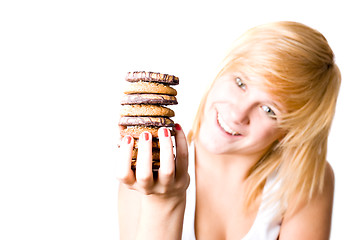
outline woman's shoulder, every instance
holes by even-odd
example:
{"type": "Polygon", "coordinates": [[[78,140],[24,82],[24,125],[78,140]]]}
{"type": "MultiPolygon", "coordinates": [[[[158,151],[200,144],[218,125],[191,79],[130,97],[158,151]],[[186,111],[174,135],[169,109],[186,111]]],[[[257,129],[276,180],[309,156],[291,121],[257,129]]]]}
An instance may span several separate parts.
{"type": "Polygon", "coordinates": [[[315,194],[311,199],[307,201],[305,200],[299,203],[296,199],[289,202],[289,209],[295,209],[285,213],[282,224],[280,234],[280,239],[288,239],[288,238],[296,240],[295,236],[299,236],[299,239],[328,239],[330,233],[333,202],[335,181],[335,175],[330,163],[326,163],[323,189],[315,194]]]}
{"type": "Polygon", "coordinates": [[[325,178],[325,182],[329,183],[328,184],[332,183],[333,185],[335,182],[335,176],[334,171],[330,163],[328,162],[326,163],[325,178]]]}

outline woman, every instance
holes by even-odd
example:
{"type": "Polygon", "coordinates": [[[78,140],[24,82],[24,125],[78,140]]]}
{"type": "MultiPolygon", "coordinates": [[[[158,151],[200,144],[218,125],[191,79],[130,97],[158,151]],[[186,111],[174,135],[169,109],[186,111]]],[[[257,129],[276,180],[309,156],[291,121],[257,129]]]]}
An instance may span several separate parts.
{"type": "Polygon", "coordinates": [[[277,22],[252,28],[238,39],[224,61],[217,76],[201,102],[193,127],[188,136],[190,145],[188,150],[185,136],[179,124],[175,125],[176,161],[173,161],[172,141],[164,127],[159,130],[161,164],[157,179],[153,178],[151,167],[151,140],[145,132],[140,139],[138,162],[136,174],[132,171],[130,165],[133,140],[130,136],[124,137],[121,142],[119,166],[119,210],[121,239],[196,239],[236,239],[329,239],[330,233],[334,186],[333,172],[326,160],[327,140],[335,109],[336,101],[340,85],[340,73],[334,61],[334,55],[325,38],[316,30],[295,22],[277,22]],[[191,181],[189,189],[188,158],[191,181]]]}

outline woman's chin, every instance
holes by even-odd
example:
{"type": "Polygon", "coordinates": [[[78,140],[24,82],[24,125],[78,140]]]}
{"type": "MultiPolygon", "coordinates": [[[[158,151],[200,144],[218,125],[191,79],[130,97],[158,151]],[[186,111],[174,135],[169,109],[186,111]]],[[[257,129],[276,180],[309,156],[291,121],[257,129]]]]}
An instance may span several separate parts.
{"type": "Polygon", "coordinates": [[[198,143],[201,144],[202,148],[207,149],[205,150],[212,154],[223,154],[227,152],[228,150],[229,144],[225,144],[225,142],[221,139],[218,138],[220,137],[212,136],[207,133],[202,133],[201,130],[198,139],[198,143]]]}

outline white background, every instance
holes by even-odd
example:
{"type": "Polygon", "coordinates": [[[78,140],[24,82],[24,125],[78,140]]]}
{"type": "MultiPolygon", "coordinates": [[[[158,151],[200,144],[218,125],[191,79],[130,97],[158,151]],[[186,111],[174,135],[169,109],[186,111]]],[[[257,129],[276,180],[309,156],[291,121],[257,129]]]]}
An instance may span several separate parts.
{"type": "Polygon", "coordinates": [[[326,36],[336,55],[336,60],[342,72],[343,80],[337,112],[329,141],[328,159],[333,166],[336,176],[336,191],[331,239],[358,239],[359,196],[356,192],[360,183],[359,162],[359,120],[360,85],[358,76],[360,47],[358,4],[354,1],[246,1],[94,1],[90,0],[28,1],[5,0],[0,3],[0,233],[0,239],[118,239],[116,204],[117,186],[114,169],[117,152],[116,144],[118,136],[117,124],[122,82],[127,71],[146,70],[168,73],[179,76],[181,83],[177,88],[179,105],[173,108],[177,114],[175,120],[181,123],[185,131],[189,129],[199,99],[204,89],[214,76],[216,68],[232,41],[250,27],[263,23],[280,20],[300,21],[317,29],[326,36]]]}

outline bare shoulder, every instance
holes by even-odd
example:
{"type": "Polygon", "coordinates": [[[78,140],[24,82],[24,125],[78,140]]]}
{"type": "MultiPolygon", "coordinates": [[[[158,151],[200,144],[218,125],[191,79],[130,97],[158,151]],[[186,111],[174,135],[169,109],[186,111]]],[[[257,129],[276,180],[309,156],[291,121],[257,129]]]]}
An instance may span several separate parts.
{"type": "Polygon", "coordinates": [[[327,162],[325,176],[326,183],[331,184],[332,184],[333,188],[334,187],[335,179],[335,175],[333,169],[330,164],[330,163],[327,162]]]}
{"type": "Polygon", "coordinates": [[[136,228],[139,218],[141,197],[137,191],[131,190],[122,184],[120,182],[118,192],[118,211],[119,221],[120,239],[135,239],[136,228]]]}
{"type": "Polygon", "coordinates": [[[294,240],[299,239],[305,239],[324,240],[330,238],[331,222],[333,203],[334,189],[335,179],[333,170],[330,164],[328,162],[326,168],[324,190],[312,198],[308,203],[300,204],[292,214],[285,213],[280,232],[280,239],[283,240],[290,239],[294,240]]]}

